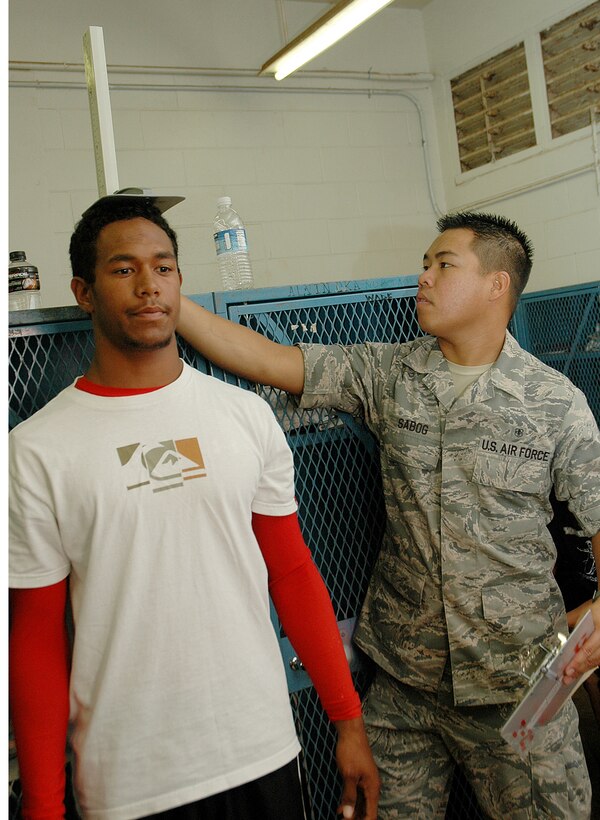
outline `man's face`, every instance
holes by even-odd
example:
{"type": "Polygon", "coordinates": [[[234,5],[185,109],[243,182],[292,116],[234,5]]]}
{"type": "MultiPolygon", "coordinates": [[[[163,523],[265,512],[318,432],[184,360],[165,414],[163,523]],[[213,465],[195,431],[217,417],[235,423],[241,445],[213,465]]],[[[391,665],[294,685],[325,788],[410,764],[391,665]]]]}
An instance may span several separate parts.
{"type": "Polygon", "coordinates": [[[489,309],[490,275],[481,273],[481,264],[472,247],[474,235],[469,229],[460,228],[445,231],[437,237],[424,256],[423,272],[420,276],[416,303],[419,325],[427,333],[452,342],[456,334],[484,328],[489,309]]]}
{"type": "Polygon", "coordinates": [[[120,350],[150,351],[167,347],[172,341],[179,312],[181,279],[171,240],[159,226],[143,217],[114,222],[104,227],[98,235],[94,285],[88,286],[89,311],[93,318],[97,344],[103,341],[120,350]]]}

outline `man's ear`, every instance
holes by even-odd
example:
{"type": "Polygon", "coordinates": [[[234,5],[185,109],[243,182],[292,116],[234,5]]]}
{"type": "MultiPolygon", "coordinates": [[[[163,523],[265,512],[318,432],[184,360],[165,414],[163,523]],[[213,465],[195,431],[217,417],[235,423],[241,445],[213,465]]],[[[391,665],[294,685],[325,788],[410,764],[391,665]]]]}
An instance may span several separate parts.
{"type": "Polygon", "coordinates": [[[500,271],[496,271],[490,274],[491,280],[491,288],[490,295],[492,302],[506,295],[510,291],[511,285],[511,279],[509,273],[506,271],[502,270],[500,271]]]}
{"type": "Polygon", "coordinates": [[[94,312],[92,285],[84,280],[83,278],[74,276],[71,281],[71,290],[79,306],[85,311],[90,314],[94,312]]]}

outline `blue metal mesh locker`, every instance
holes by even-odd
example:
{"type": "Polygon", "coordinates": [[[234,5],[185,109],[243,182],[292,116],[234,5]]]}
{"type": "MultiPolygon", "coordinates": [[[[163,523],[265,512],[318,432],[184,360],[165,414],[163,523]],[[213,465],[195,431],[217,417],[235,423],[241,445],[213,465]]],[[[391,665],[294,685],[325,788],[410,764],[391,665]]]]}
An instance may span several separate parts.
{"type": "MultiPolygon", "coordinates": [[[[340,628],[348,641],[361,604],[383,532],[384,511],[377,446],[369,432],[348,415],[329,411],[298,411],[286,394],[268,387],[250,384],[214,367],[180,339],[180,353],[185,360],[202,371],[258,392],[270,403],[286,434],[294,455],[299,513],[305,537],[331,594],[340,628]]],[[[417,278],[327,284],[238,293],[192,296],[201,305],[249,326],[278,341],[293,343],[300,341],[355,343],[370,340],[407,339],[419,334],[414,305],[417,278]]],[[[84,371],[94,351],[90,321],[77,307],[13,314],[9,331],[9,427],[30,416],[84,371]]],[[[340,783],[334,761],[335,733],[320,705],[307,673],[290,665],[295,653],[274,615],[289,684],[291,705],[304,752],[304,763],[314,820],[333,818],[340,794],[340,783]]],[[[463,818],[476,817],[468,787],[458,779],[452,802],[463,818]]],[[[370,666],[354,652],[350,661],[358,690],[363,694],[370,680],[370,666]]]]}
{"type": "MultiPolygon", "coordinates": [[[[329,589],[341,629],[349,638],[364,595],[383,532],[384,509],[380,481],[377,444],[368,431],[346,414],[323,410],[299,411],[284,392],[247,383],[212,366],[182,341],[180,347],[183,358],[198,369],[260,393],[271,405],[294,453],[299,514],[304,534],[329,589]]],[[[281,342],[351,343],[408,339],[420,334],[414,307],[416,276],[399,279],[369,280],[195,296],[198,303],[281,342]]],[[[9,427],[28,417],[84,371],[92,355],[91,324],[85,315],[76,307],[13,314],[9,331],[9,427]]],[[[544,361],[567,374],[585,392],[598,419],[600,412],[600,321],[599,284],[523,296],[510,328],[523,345],[544,361]]],[[[274,616],[279,633],[296,725],[305,751],[305,767],[315,820],[332,819],[339,797],[339,781],[334,762],[335,733],[324,714],[306,672],[291,667],[294,651],[274,616]]],[[[446,817],[459,820],[482,817],[470,789],[459,771],[454,779],[446,817]]],[[[370,679],[370,668],[355,652],[350,661],[359,691],[365,692],[370,679]]]]}
{"type": "Polygon", "coordinates": [[[513,319],[514,332],[521,345],[542,361],[565,375],[585,393],[596,419],[600,424],[600,283],[596,282],[567,288],[555,289],[525,295],[521,298],[513,319]]]}
{"type": "MultiPolygon", "coordinates": [[[[285,393],[263,386],[243,385],[254,388],[270,402],[287,435],[294,454],[299,515],[303,533],[330,592],[338,621],[351,626],[358,614],[383,534],[384,510],[377,443],[368,430],[347,414],[328,410],[298,411],[285,393]]],[[[217,313],[258,331],[276,341],[288,344],[301,342],[354,344],[369,341],[403,341],[421,334],[415,311],[416,276],[402,278],[334,283],[275,289],[270,291],[214,294],[217,313]]],[[[308,677],[303,672],[288,672],[292,707],[306,757],[305,766],[315,820],[334,818],[341,784],[335,765],[335,733],[324,714],[308,677]]],[[[460,772],[454,777],[446,819],[476,820],[481,816],[474,795],[460,772]]],[[[368,663],[355,657],[352,666],[357,686],[362,695],[371,677],[368,663]]],[[[287,669],[295,653],[284,639],[281,649],[287,669]]]]}

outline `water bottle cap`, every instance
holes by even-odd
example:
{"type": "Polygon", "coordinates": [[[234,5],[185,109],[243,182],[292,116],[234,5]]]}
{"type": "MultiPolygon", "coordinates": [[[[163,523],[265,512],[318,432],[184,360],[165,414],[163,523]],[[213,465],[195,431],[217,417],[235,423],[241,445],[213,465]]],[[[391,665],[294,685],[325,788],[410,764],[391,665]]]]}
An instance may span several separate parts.
{"type": "Polygon", "coordinates": [[[217,200],[217,205],[218,207],[223,206],[230,206],[231,204],[231,197],[227,196],[222,196],[224,197],[219,197],[217,200]]]}
{"type": "Polygon", "coordinates": [[[26,255],[24,251],[13,251],[9,253],[9,258],[11,262],[17,261],[21,261],[26,259],[26,255]]]}

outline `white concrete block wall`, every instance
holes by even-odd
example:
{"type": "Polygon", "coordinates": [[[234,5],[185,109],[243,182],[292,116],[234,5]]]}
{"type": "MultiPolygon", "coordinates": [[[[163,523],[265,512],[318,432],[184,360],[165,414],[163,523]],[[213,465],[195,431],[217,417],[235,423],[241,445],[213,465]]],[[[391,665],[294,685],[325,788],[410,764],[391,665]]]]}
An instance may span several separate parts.
{"type": "Polygon", "coordinates": [[[523,40],[528,48],[531,88],[539,88],[540,75],[542,88],[534,102],[534,109],[543,126],[547,117],[542,65],[535,63],[539,32],[589,4],[590,0],[506,0],[501,4],[491,0],[432,0],[423,12],[430,67],[436,78],[433,88],[447,207],[452,210],[470,207],[502,214],[516,221],[531,238],[535,249],[534,264],[527,291],[536,291],[600,279],[600,192],[593,167],[593,144],[590,128],[556,140],[551,139],[548,126],[541,132],[542,145],[499,162],[495,166],[460,174],[449,90],[449,79],[523,40]]]}
{"type": "MultiPolygon", "coordinates": [[[[109,68],[109,81],[123,87],[110,91],[120,184],[183,194],[187,199],[167,214],[178,234],[185,293],[219,289],[211,225],[218,195],[230,194],[247,227],[257,287],[413,273],[434,228],[435,213],[426,191],[425,169],[414,104],[400,96],[372,96],[343,93],[263,93],[244,90],[190,91],[188,84],[233,85],[228,78],[206,79],[180,75],[125,74],[109,68]],[[167,83],[169,90],[151,87],[167,83]]],[[[82,35],[89,25],[102,25],[108,66],[120,64],[256,69],[283,44],[274,0],[201,0],[182,0],[167,10],[161,3],[129,0],[126,15],[118,1],[64,0],[41,5],[33,0],[16,0],[10,4],[10,58],[14,60],[82,63],[82,35]]],[[[70,304],[68,242],[75,220],[98,195],[86,88],[48,88],[48,79],[82,83],[84,74],[40,71],[26,73],[41,85],[35,89],[13,86],[10,91],[10,249],[25,249],[40,269],[46,306],[70,304]],[[20,123],[27,123],[25,138],[19,138],[20,123]]],[[[383,12],[366,27],[311,67],[317,69],[424,73],[427,69],[420,13],[409,8],[383,12]]],[[[326,10],[327,4],[294,1],[285,5],[290,38],[326,10]]],[[[429,125],[435,145],[430,92],[416,91],[431,120],[429,125]]],[[[250,74],[241,84],[275,88],[250,74]]],[[[351,90],[358,85],[333,79],[325,84],[351,90]]],[[[10,79],[23,79],[24,73],[13,71],[10,79]]]]}
{"type": "MultiPolygon", "coordinates": [[[[187,199],[166,215],[179,234],[185,293],[219,289],[211,227],[217,195],[229,194],[246,223],[257,286],[413,274],[434,229],[435,217],[430,200],[417,192],[427,190],[421,140],[414,132],[415,106],[405,98],[332,93],[308,95],[243,92],[148,91],[111,91],[111,97],[120,186],[147,186],[157,191],[182,193],[187,199]]],[[[41,270],[45,305],[70,304],[68,238],[79,213],[98,195],[86,90],[50,91],[12,88],[11,95],[12,124],[35,113],[44,123],[22,143],[12,139],[11,176],[13,191],[21,188],[22,196],[11,197],[10,248],[24,247],[41,270]]]]}
{"type": "MultiPolygon", "coordinates": [[[[191,90],[188,84],[233,85],[230,79],[110,72],[112,107],[120,186],[141,185],[187,197],[167,215],[179,234],[185,293],[219,289],[212,237],[212,220],[217,195],[230,194],[247,225],[257,287],[418,273],[421,257],[435,230],[435,212],[428,190],[418,112],[408,98],[383,92],[407,88],[423,108],[435,197],[442,211],[476,204],[516,219],[533,238],[537,253],[529,290],[597,279],[599,200],[592,172],[559,179],[563,171],[589,159],[590,145],[580,138],[465,180],[457,173],[455,137],[447,93],[448,77],[514,43],[523,31],[531,33],[586,3],[561,0],[505,0],[432,0],[422,12],[393,5],[309,66],[314,70],[435,73],[431,88],[372,81],[291,79],[286,93],[265,93],[269,84],[250,75],[238,82],[261,90],[191,90]],[[506,192],[552,176],[559,178],[550,185],[506,196],[506,192]],[[325,85],[364,93],[321,93],[325,85]],[[309,91],[294,93],[299,84],[309,91]]],[[[10,60],[82,63],[82,34],[90,24],[103,26],[108,65],[208,66],[254,70],[282,45],[275,0],[253,0],[252,9],[240,0],[183,0],[168,10],[155,0],[130,0],[126,16],[118,0],[63,0],[41,5],[35,0],[10,1],[10,60]]],[[[40,87],[10,87],[9,249],[25,249],[40,268],[46,305],[71,304],[67,244],[75,221],[97,194],[88,103],[82,73],[11,72],[10,80],[31,77],[40,87]],[[48,80],[77,82],[80,88],[48,87],[48,80]]],[[[289,37],[294,36],[326,9],[325,4],[287,0],[289,37]]]]}

